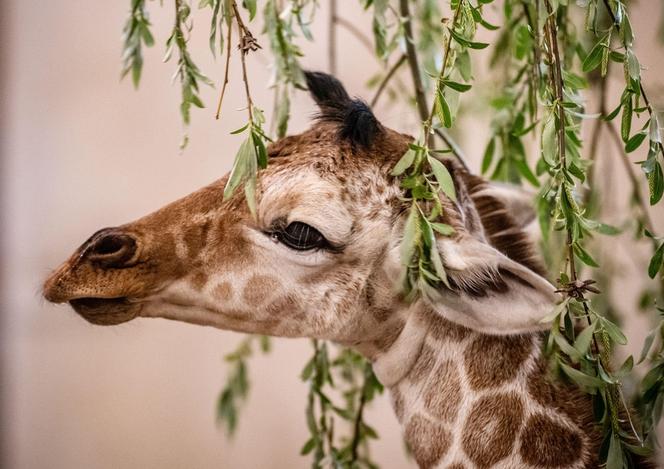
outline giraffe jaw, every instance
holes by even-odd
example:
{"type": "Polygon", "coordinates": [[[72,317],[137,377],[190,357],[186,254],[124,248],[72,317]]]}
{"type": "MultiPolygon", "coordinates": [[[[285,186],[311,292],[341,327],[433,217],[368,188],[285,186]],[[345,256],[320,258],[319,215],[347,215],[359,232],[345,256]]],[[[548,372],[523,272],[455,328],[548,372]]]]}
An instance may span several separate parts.
{"type": "Polygon", "coordinates": [[[70,306],[82,317],[89,322],[96,325],[117,325],[131,320],[138,316],[142,308],[141,304],[130,301],[127,297],[108,298],[83,297],[69,300],[70,306]]]}

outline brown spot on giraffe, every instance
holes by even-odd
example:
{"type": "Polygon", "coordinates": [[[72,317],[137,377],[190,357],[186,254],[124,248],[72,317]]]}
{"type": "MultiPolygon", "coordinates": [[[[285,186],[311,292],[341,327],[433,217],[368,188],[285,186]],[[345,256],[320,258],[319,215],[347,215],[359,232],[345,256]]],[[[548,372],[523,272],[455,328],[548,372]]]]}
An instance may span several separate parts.
{"type": "Polygon", "coordinates": [[[388,349],[396,340],[402,331],[405,325],[405,322],[401,320],[395,320],[384,328],[379,338],[372,344],[380,351],[384,351],[388,349]]]}
{"type": "Polygon", "coordinates": [[[521,398],[512,392],[486,396],[475,402],[462,430],[462,446],[469,459],[480,468],[488,468],[510,455],[516,441],[523,417],[523,404],[521,398]]]}
{"type": "Polygon", "coordinates": [[[466,466],[459,462],[457,462],[447,466],[447,468],[445,469],[466,469],[466,466]]]}
{"type": "Polygon", "coordinates": [[[281,283],[274,277],[266,275],[257,274],[252,276],[246,281],[242,294],[243,300],[250,306],[256,307],[264,304],[267,300],[275,295],[281,287],[281,283]]]}
{"type": "Polygon", "coordinates": [[[205,222],[198,224],[193,224],[185,228],[183,235],[183,240],[187,247],[187,254],[188,258],[192,259],[196,258],[207,243],[207,235],[213,223],[209,220],[205,220],[205,222]]]}
{"type": "Polygon", "coordinates": [[[433,348],[429,344],[424,344],[419,356],[407,377],[412,382],[418,382],[428,376],[435,365],[437,357],[437,355],[433,348]]]}
{"type": "Polygon", "coordinates": [[[420,314],[427,325],[427,329],[433,337],[441,341],[453,341],[458,342],[463,340],[470,335],[472,331],[460,325],[458,325],[442,317],[430,309],[424,308],[420,314]]]}
{"type": "Polygon", "coordinates": [[[437,367],[424,392],[424,403],[427,410],[435,417],[447,423],[453,423],[456,419],[460,405],[462,396],[461,391],[461,384],[457,370],[453,362],[445,360],[437,367]]]}
{"type": "Polygon", "coordinates": [[[394,388],[391,392],[392,402],[395,413],[399,421],[403,421],[404,414],[405,404],[403,395],[398,388],[394,388]]]}
{"type": "Polygon", "coordinates": [[[415,414],[409,421],[405,430],[405,438],[419,466],[423,469],[430,468],[437,464],[447,452],[452,442],[452,434],[442,426],[419,414],[415,414]]]}
{"type": "Polygon", "coordinates": [[[203,289],[207,282],[209,277],[205,272],[196,272],[190,279],[190,283],[195,290],[199,291],[203,289]]]}
{"type": "Polygon", "coordinates": [[[533,339],[531,335],[515,336],[496,336],[480,335],[467,347],[464,353],[464,360],[468,379],[472,389],[476,390],[494,387],[498,386],[515,378],[522,364],[533,350],[533,339]]]}
{"type": "Polygon", "coordinates": [[[214,297],[222,301],[228,301],[232,299],[233,295],[233,288],[231,284],[227,281],[223,281],[217,285],[214,289],[212,293],[214,297]]]}
{"type": "Polygon", "coordinates": [[[524,461],[532,466],[549,468],[569,466],[581,458],[583,451],[583,445],[582,438],[576,430],[570,429],[541,414],[536,414],[529,418],[522,432],[521,441],[519,452],[524,461]]]}

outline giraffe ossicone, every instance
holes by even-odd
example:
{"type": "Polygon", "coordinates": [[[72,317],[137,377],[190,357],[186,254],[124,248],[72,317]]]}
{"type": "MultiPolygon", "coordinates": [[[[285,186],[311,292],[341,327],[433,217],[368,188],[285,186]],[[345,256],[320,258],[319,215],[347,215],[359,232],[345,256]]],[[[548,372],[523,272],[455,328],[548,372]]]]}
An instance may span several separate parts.
{"type": "Polygon", "coordinates": [[[398,180],[389,173],[406,150],[411,137],[383,127],[364,102],[351,98],[336,78],[320,73],[307,73],[307,83],[321,111],[311,129],[269,145],[270,166],[258,174],[255,219],[248,211],[242,191],[224,201],[225,177],[134,222],[97,232],[45,281],[44,294],[49,301],[70,304],[83,318],[95,324],[114,325],[140,317],[159,317],[247,333],[325,339],[354,348],[371,360],[378,378],[388,387],[406,439],[419,465],[452,469],[541,467],[596,468],[601,436],[593,424],[591,398],[571,385],[550,380],[541,352],[542,319],[555,305],[554,287],[545,279],[530,238],[533,217],[526,197],[518,189],[487,183],[450,161],[446,162],[458,191],[456,203],[443,197],[443,221],[456,229],[452,236],[436,239],[452,288],[441,287],[436,296],[406,304],[396,286],[401,270],[399,251],[407,208],[398,180]]]}

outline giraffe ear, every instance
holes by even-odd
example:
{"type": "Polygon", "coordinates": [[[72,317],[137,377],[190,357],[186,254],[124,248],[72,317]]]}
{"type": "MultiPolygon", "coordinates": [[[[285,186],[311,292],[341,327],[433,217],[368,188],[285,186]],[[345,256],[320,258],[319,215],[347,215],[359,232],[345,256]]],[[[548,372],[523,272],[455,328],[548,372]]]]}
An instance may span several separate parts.
{"type": "Polygon", "coordinates": [[[532,331],[549,328],[540,321],[549,314],[554,307],[556,300],[555,289],[543,276],[544,271],[534,251],[531,237],[525,228],[532,221],[517,211],[525,210],[527,196],[521,190],[495,184],[470,174],[456,163],[452,161],[446,163],[455,184],[457,195],[458,232],[456,237],[441,236],[437,237],[437,245],[448,275],[450,288],[443,287],[428,295],[436,311],[454,322],[482,332],[498,334],[532,331]]]}
{"type": "Polygon", "coordinates": [[[448,276],[449,288],[443,286],[427,295],[434,309],[441,315],[454,322],[480,332],[492,334],[508,334],[528,332],[547,329],[551,325],[541,322],[554,308],[556,301],[554,287],[543,277],[526,266],[511,259],[487,243],[472,236],[463,235],[457,238],[441,237],[437,243],[448,276]]]}

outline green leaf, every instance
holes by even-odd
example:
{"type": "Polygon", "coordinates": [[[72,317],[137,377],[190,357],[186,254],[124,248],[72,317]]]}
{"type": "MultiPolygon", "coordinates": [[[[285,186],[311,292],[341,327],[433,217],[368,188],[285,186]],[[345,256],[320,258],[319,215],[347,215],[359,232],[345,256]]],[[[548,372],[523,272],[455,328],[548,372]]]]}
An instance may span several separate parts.
{"type": "Polygon", "coordinates": [[[495,151],[495,136],[489,142],[485,150],[481,165],[481,173],[484,175],[491,165],[495,151]]]}
{"type": "Polygon", "coordinates": [[[657,333],[658,333],[658,328],[649,333],[644,342],[640,356],[637,364],[642,363],[646,359],[654,341],[657,333]]]}
{"type": "Polygon", "coordinates": [[[428,156],[428,161],[441,190],[444,192],[447,197],[453,201],[456,201],[456,193],[453,180],[446,166],[435,158],[428,156]]]}
{"type": "Polygon", "coordinates": [[[622,345],[627,345],[627,338],[618,326],[609,320],[604,317],[600,318],[602,328],[610,337],[615,343],[622,345]]]}
{"type": "Polygon", "coordinates": [[[606,47],[602,39],[593,47],[583,62],[582,66],[582,70],[587,73],[593,70],[599,66],[602,61],[603,54],[606,47]]]}
{"type": "Polygon", "coordinates": [[[253,145],[248,137],[241,145],[236,155],[229,179],[224,189],[223,199],[226,200],[232,196],[235,190],[249,175],[249,171],[251,163],[250,160],[254,158],[253,145]]]}
{"type": "Polygon", "coordinates": [[[449,105],[446,100],[444,95],[440,89],[436,94],[436,109],[438,117],[440,121],[445,127],[450,128],[452,124],[452,118],[451,111],[449,105]]]}
{"type": "Polygon", "coordinates": [[[303,446],[300,451],[301,456],[302,455],[306,455],[310,453],[316,446],[317,442],[314,438],[310,438],[303,446]]]}
{"type": "Polygon", "coordinates": [[[253,20],[256,14],[257,10],[257,1],[255,0],[243,0],[243,4],[244,8],[248,10],[250,15],[249,20],[253,20]]]}
{"type": "Polygon", "coordinates": [[[650,196],[650,205],[654,205],[658,203],[661,199],[664,193],[664,176],[661,165],[657,160],[655,164],[654,170],[648,174],[648,180],[650,196]]]}
{"type": "Polygon", "coordinates": [[[410,210],[404,226],[404,231],[400,249],[400,253],[402,265],[408,267],[411,262],[417,245],[421,235],[419,225],[419,211],[415,202],[413,203],[410,210]]]}
{"type": "Polygon", "coordinates": [[[393,176],[398,176],[404,173],[407,169],[411,167],[415,159],[416,155],[416,151],[410,148],[401,158],[390,173],[393,176]]]}
{"type": "Polygon", "coordinates": [[[441,80],[442,84],[459,92],[465,92],[471,89],[473,85],[465,84],[449,80],[441,80]]]}
{"type": "Polygon", "coordinates": [[[625,145],[625,151],[628,153],[635,151],[642,143],[645,139],[647,135],[646,131],[641,131],[630,138],[625,145]]]}
{"type": "Polygon", "coordinates": [[[627,98],[624,102],[623,106],[623,110],[621,122],[621,135],[624,142],[628,141],[631,130],[633,107],[631,96],[628,93],[627,98]]]}
{"type": "Polygon", "coordinates": [[[580,356],[583,356],[588,350],[593,339],[594,332],[596,327],[596,322],[591,325],[585,328],[577,337],[574,343],[574,348],[576,349],[580,356]]]}
{"type": "Polygon", "coordinates": [[[515,167],[523,177],[535,187],[540,187],[539,181],[530,168],[525,160],[517,159],[512,161],[515,167]]]}
{"type": "Polygon", "coordinates": [[[622,469],[625,467],[624,464],[623,455],[620,438],[614,435],[610,436],[610,442],[609,449],[607,457],[606,465],[606,469],[622,469]]]}
{"type": "Polygon", "coordinates": [[[551,167],[557,166],[558,152],[558,143],[556,137],[555,119],[551,114],[545,124],[542,134],[542,155],[547,164],[551,167]]]}
{"type": "Polygon", "coordinates": [[[638,81],[640,77],[640,65],[638,60],[635,54],[630,50],[632,49],[627,49],[626,53],[627,63],[627,70],[629,75],[632,80],[638,81]]]}
{"type": "Polygon", "coordinates": [[[561,362],[560,365],[563,371],[571,380],[580,385],[589,388],[594,389],[601,388],[603,384],[599,378],[592,376],[586,374],[561,362]]]}
{"type": "Polygon", "coordinates": [[[431,227],[436,231],[441,234],[445,236],[448,236],[454,233],[455,233],[455,229],[451,226],[443,223],[431,222],[430,223],[431,227]]]}
{"type": "Polygon", "coordinates": [[[664,243],[662,243],[655,252],[649,263],[648,274],[650,278],[654,278],[661,269],[664,259],[664,243]]]}
{"type": "Polygon", "coordinates": [[[483,49],[489,46],[489,43],[473,42],[465,38],[455,31],[450,29],[451,36],[461,45],[473,49],[483,49]]]}
{"type": "Polygon", "coordinates": [[[582,246],[577,243],[573,244],[573,249],[576,256],[585,264],[592,267],[600,267],[597,263],[593,258],[582,246]]]}

